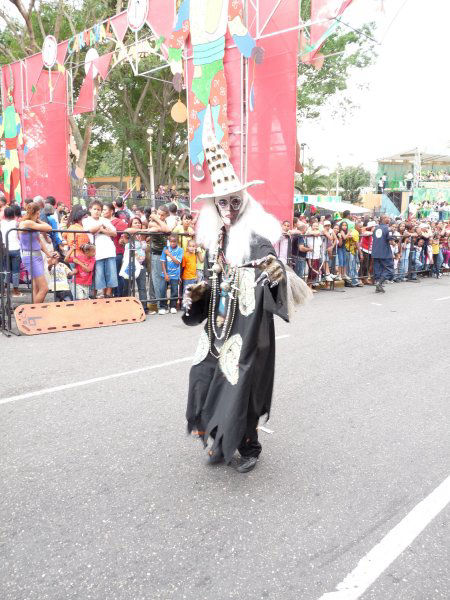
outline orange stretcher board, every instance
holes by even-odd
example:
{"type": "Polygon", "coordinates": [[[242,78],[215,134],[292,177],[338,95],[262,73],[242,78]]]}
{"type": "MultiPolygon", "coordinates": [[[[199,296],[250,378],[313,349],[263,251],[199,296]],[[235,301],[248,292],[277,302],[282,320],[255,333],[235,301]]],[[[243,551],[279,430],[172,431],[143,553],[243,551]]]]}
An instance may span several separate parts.
{"type": "Polygon", "coordinates": [[[38,304],[24,304],[17,307],[14,312],[17,326],[20,332],[26,335],[35,335],[40,334],[127,324],[146,321],[143,307],[140,301],[133,297],[118,298],[74,301],[70,302],[57,302],[38,304]]]}

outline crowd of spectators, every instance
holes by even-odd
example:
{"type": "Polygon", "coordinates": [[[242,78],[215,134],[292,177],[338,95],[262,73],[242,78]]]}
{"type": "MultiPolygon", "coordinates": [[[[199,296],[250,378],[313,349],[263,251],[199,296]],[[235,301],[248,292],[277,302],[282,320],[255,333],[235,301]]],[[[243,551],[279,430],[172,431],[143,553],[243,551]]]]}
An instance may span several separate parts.
{"type": "Polygon", "coordinates": [[[438,171],[433,171],[430,170],[426,171],[422,171],[420,175],[420,181],[437,181],[441,182],[450,181],[450,173],[446,171],[442,170],[438,171]]]}
{"type": "Polygon", "coordinates": [[[425,200],[419,203],[410,203],[409,208],[410,217],[416,217],[420,219],[425,219],[433,222],[444,221],[447,215],[450,211],[450,208],[445,199],[434,201],[432,202],[425,200]]]}
{"type": "MultiPolygon", "coordinates": [[[[50,290],[57,301],[126,296],[136,291],[147,313],[156,314],[177,313],[184,287],[203,278],[205,252],[195,241],[195,216],[186,209],[179,209],[176,203],[163,204],[157,208],[140,209],[135,204],[130,211],[122,197],[111,203],[103,203],[96,198],[91,199],[88,210],[81,205],[74,205],[70,212],[64,204],[49,196],[45,199],[40,196],[25,200],[22,207],[0,203],[0,220],[3,245],[8,240],[10,281],[14,298],[23,295],[20,284],[32,282],[33,302],[44,302],[50,290]]],[[[321,286],[329,287],[339,280],[348,288],[375,284],[371,254],[373,232],[379,221],[375,217],[358,218],[345,211],[340,219],[329,214],[314,217],[296,214],[293,222],[282,222],[282,236],[274,248],[281,261],[291,266],[315,292],[321,286]]],[[[391,246],[394,263],[394,282],[414,280],[419,276],[439,276],[449,268],[450,254],[449,246],[450,222],[441,220],[435,221],[416,213],[405,220],[398,218],[391,220],[390,227],[392,234],[391,246]]]]}
{"type": "MultiPolygon", "coordinates": [[[[322,285],[328,288],[334,281],[343,281],[346,287],[361,287],[375,284],[372,256],[372,243],[374,231],[380,220],[373,217],[360,218],[350,215],[350,211],[344,211],[342,218],[334,219],[330,213],[321,217],[296,215],[292,226],[289,220],[282,223],[283,234],[275,249],[280,260],[294,269],[297,275],[305,279],[314,292],[322,285]]],[[[430,276],[441,277],[442,272],[449,269],[450,253],[449,243],[450,229],[450,222],[411,218],[405,221],[400,218],[391,219],[389,227],[393,237],[390,242],[394,265],[393,282],[416,280],[418,276],[430,276]]]]}
{"type": "Polygon", "coordinates": [[[184,286],[196,282],[203,277],[204,252],[195,242],[194,217],[187,209],[179,210],[176,204],[162,205],[157,209],[150,208],[129,210],[121,197],[112,203],[103,203],[96,198],[92,199],[87,210],[80,204],[74,205],[71,211],[52,197],[43,198],[39,196],[25,201],[22,210],[18,205],[4,206],[0,211],[0,219],[3,244],[8,239],[9,266],[13,297],[20,297],[19,283],[32,280],[33,302],[44,302],[49,291],[53,292],[56,300],[63,301],[126,296],[136,289],[145,311],[155,314],[177,313],[184,286]]]}

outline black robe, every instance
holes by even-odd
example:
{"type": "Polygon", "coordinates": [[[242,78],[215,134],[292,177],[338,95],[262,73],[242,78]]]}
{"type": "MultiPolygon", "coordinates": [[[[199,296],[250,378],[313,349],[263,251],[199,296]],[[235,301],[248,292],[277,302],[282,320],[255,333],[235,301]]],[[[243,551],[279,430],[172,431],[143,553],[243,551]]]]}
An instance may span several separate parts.
{"type": "MultiPolygon", "coordinates": [[[[253,284],[262,271],[252,268],[239,269],[240,275],[238,298],[233,324],[227,341],[222,345],[219,360],[209,352],[207,323],[201,337],[190,374],[187,412],[188,432],[198,432],[205,444],[212,433],[214,440],[212,451],[222,451],[226,462],[230,462],[246,431],[248,422],[257,422],[258,417],[270,414],[274,376],[275,350],[275,335],[273,315],[277,315],[288,322],[286,277],[279,285],[272,288],[261,283],[255,288],[253,284]]],[[[211,294],[211,264],[207,256],[205,260],[208,288],[203,298],[193,304],[188,315],[183,315],[183,321],[189,325],[196,325],[207,319],[211,294]]],[[[275,255],[274,248],[267,239],[254,236],[251,241],[250,260],[262,258],[270,254],[275,255]]],[[[212,338],[214,354],[218,354],[212,338]]]]}

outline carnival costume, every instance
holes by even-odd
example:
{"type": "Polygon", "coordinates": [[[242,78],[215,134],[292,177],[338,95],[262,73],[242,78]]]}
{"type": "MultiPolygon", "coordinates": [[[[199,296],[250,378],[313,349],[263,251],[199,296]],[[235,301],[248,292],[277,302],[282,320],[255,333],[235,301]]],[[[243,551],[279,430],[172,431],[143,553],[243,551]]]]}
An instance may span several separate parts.
{"type": "Polygon", "coordinates": [[[201,335],[190,374],[187,413],[188,431],[200,437],[206,446],[209,439],[213,439],[210,451],[212,461],[223,459],[229,464],[237,448],[243,460],[253,459],[253,467],[261,450],[257,432],[259,417],[270,414],[274,379],[275,345],[274,314],[288,322],[288,305],[303,303],[311,295],[309,289],[292,271],[277,260],[273,245],[280,237],[281,229],[277,220],[265,211],[245,190],[259,181],[241,185],[223,149],[217,143],[205,149],[214,190],[212,196],[202,195],[195,200],[204,198],[205,204],[201,211],[197,229],[197,241],[206,248],[205,269],[205,281],[188,287],[184,299],[185,313],[182,320],[189,325],[196,325],[206,320],[206,326],[201,335]],[[219,202],[236,193],[243,199],[239,214],[235,223],[225,228],[219,202]]]}

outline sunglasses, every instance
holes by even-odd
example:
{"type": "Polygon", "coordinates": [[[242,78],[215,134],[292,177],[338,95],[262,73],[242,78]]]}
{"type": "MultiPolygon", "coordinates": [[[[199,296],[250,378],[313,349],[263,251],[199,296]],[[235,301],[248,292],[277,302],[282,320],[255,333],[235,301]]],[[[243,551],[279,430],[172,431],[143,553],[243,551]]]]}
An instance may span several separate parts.
{"type": "Polygon", "coordinates": [[[222,208],[226,208],[230,207],[231,209],[236,211],[240,209],[242,204],[242,198],[238,196],[236,197],[231,197],[230,199],[226,198],[219,198],[217,201],[217,205],[222,208]]]}

